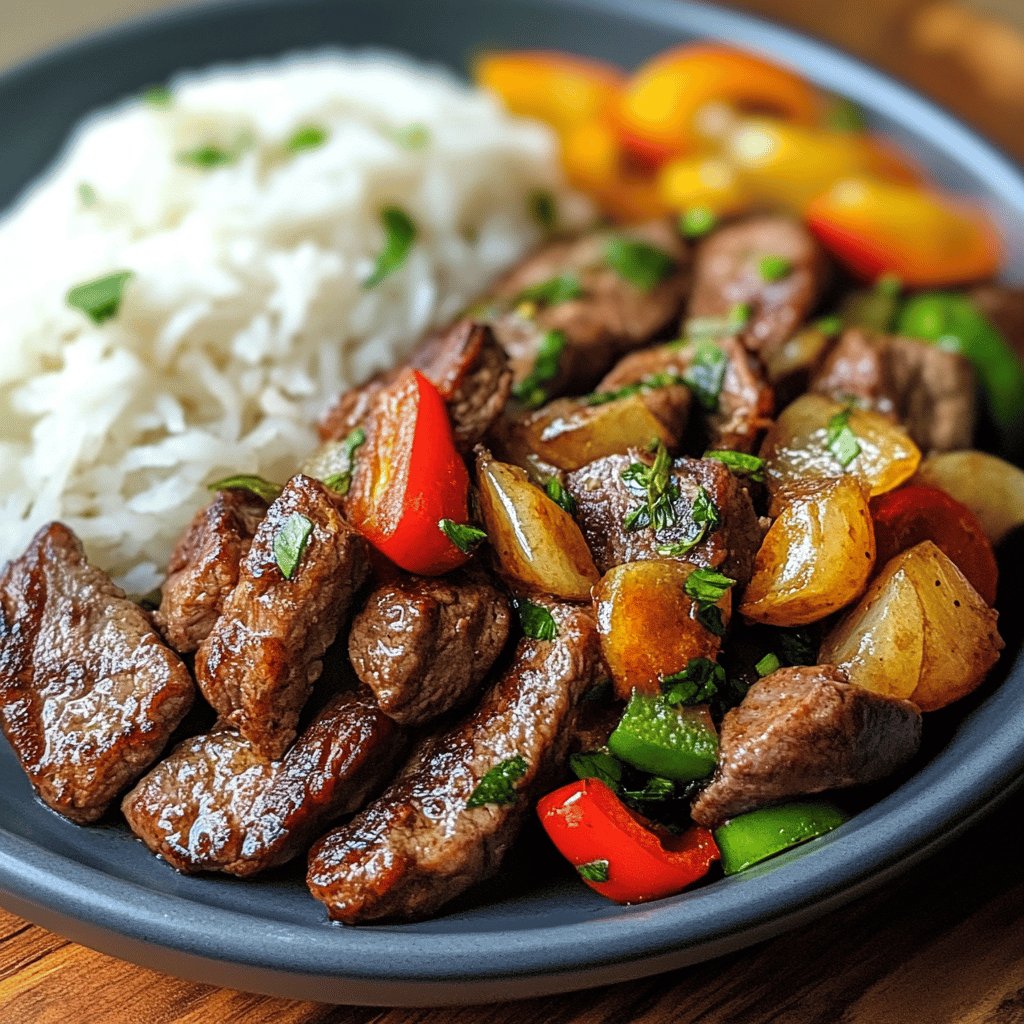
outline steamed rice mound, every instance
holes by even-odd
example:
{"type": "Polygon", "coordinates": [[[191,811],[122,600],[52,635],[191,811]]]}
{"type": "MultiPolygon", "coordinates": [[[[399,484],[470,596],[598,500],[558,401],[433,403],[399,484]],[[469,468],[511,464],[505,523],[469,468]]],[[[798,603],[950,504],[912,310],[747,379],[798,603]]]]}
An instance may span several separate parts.
{"type": "Polygon", "coordinates": [[[493,99],[438,72],[391,56],[325,53],[180,76],[160,103],[138,99],[92,117],[78,132],[62,161],[0,223],[0,263],[6,272],[0,299],[0,562],[17,554],[42,522],[60,518],[81,536],[91,557],[138,595],[159,584],[172,543],[197,508],[208,500],[207,483],[236,472],[254,472],[281,482],[315,443],[314,420],[334,395],[403,357],[426,328],[452,318],[496,275],[541,239],[528,199],[539,189],[555,192],[561,216],[571,222],[585,211],[561,188],[554,141],[545,128],[508,117],[493,99]],[[363,287],[383,242],[380,209],[398,205],[415,221],[419,235],[405,265],[374,289],[363,287]],[[133,271],[118,316],[99,327],[64,301],[69,287],[120,269],[133,271]],[[181,155],[207,146],[230,155],[231,163],[201,168],[181,155]],[[326,136],[321,146],[289,148],[298,131],[311,126],[326,136]]]}

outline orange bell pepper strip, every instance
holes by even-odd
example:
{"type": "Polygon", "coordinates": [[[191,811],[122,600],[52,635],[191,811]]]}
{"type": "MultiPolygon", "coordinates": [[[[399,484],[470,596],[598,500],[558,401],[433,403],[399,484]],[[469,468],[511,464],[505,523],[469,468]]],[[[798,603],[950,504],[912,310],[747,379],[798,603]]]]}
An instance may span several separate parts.
{"type": "Polygon", "coordinates": [[[923,188],[866,177],[842,180],[810,202],[806,211],[807,222],[822,243],[854,274],[868,281],[893,274],[907,287],[936,287],[969,283],[989,277],[1000,267],[1001,245],[993,226],[979,210],[923,188]]]}
{"type": "Polygon", "coordinates": [[[543,827],[557,848],[576,868],[582,879],[594,890],[615,902],[630,904],[651,901],[675,894],[704,877],[719,858],[719,851],[711,832],[695,825],[680,835],[669,834],[631,810],[601,780],[590,778],[564,786],[538,801],[537,810],[543,827]]]}
{"type": "Polygon", "coordinates": [[[436,387],[421,372],[410,370],[381,392],[376,405],[347,506],[349,521],[383,556],[407,571],[426,575],[439,575],[463,565],[470,557],[469,544],[460,549],[440,525],[442,521],[466,528],[468,517],[469,476],[465,464],[456,449],[447,409],[436,387]]]}
{"type": "Polygon", "coordinates": [[[619,121],[626,147],[640,160],[656,165],[699,148],[700,139],[696,123],[701,110],[711,104],[725,104],[739,110],[773,114],[802,124],[816,124],[823,106],[818,92],[797,74],[760,57],[720,45],[695,45],[672,49],[644,65],[626,84],[619,110],[619,121]]]}
{"type": "Polygon", "coordinates": [[[561,133],[592,119],[611,114],[617,105],[624,75],[612,66],[575,56],[545,51],[516,51],[486,54],[479,58],[474,67],[475,79],[479,85],[497,94],[511,113],[544,121],[561,133]]]}

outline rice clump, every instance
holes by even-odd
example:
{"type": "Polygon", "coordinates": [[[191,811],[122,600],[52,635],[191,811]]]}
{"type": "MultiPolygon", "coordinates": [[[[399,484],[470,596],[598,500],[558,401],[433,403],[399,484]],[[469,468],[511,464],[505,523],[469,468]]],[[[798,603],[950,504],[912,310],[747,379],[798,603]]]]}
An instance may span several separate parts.
{"type": "Polygon", "coordinates": [[[16,555],[43,522],[60,518],[82,537],[92,558],[137,595],[158,586],[172,544],[217,479],[241,471],[283,481],[315,443],[314,419],[337,393],[402,358],[425,330],[454,316],[500,272],[540,240],[543,230],[529,211],[538,189],[552,192],[565,219],[584,213],[561,184],[554,139],[545,128],[505,115],[494,99],[432,68],[393,55],[323,52],[179,75],[170,88],[93,115],[80,127],[60,162],[0,222],[0,263],[6,270],[0,310],[0,562],[16,555]],[[398,205],[416,223],[417,238],[404,265],[375,288],[364,288],[384,239],[380,213],[398,205]],[[117,316],[98,326],[64,301],[69,287],[121,270],[132,272],[117,316]]]}

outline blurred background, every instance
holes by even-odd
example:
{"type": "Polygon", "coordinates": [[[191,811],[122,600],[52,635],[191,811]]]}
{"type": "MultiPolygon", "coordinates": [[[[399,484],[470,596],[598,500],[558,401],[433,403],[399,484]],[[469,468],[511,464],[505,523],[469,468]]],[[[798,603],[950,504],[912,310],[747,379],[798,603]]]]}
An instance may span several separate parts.
{"type": "MultiPolygon", "coordinates": [[[[727,0],[724,5],[738,7],[785,23],[834,42],[922,90],[970,122],[1020,160],[1024,160],[1024,0],[727,0]]],[[[171,6],[176,0],[0,0],[0,68],[61,41],[125,18],[171,6]]]]}

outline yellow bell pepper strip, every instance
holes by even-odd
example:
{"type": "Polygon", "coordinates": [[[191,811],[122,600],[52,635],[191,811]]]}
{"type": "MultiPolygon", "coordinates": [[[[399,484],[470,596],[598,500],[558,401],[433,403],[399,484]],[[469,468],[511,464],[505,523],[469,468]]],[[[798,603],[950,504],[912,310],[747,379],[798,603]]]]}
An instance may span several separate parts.
{"type": "Polygon", "coordinates": [[[726,875],[733,875],[780,853],[830,832],[845,822],[848,816],[827,801],[801,801],[756,810],[736,817],[714,830],[714,838],[721,852],[723,869],[726,875]]]}
{"type": "Polygon", "coordinates": [[[717,45],[691,45],[670,50],[644,65],[627,83],[621,99],[619,122],[627,149],[642,162],[657,165],[700,148],[700,138],[696,123],[702,109],[712,104],[724,104],[741,110],[770,112],[788,120],[810,125],[818,122],[822,99],[812,86],[795,73],[755,55],[717,45]]]}
{"type": "Polygon", "coordinates": [[[822,243],[857,276],[872,281],[885,274],[895,275],[908,287],[935,287],[967,283],[992,276],[1001,262],[1001,245],[994,229],[982,212],[936,193],[918,187],[867,177],[844,179],[811,201],[806,210],[806,221],[822,243]]]}
{"type": "Polygon", "coordinates": [[[474,68],[475,79],[479,85],[497,94],[508,110],[515,114],[544,121],[561,133],[593,119],[613,115],[624,80],[622,73],[610,65],[567,54],[543,51],[514,51],[485,54],[478,59],[474,68]]]}
{"type": "Polygon", "coordinates": [[[657,186],[664,205],[671,211],[681,213],[693,210],[706,210],[722,217],[743,212],[752,206],[751,196],[741,183],[735,168],[725,160],[715,157],[698,156],[675,158],[664,165],[658,173],[657,186]]]}

